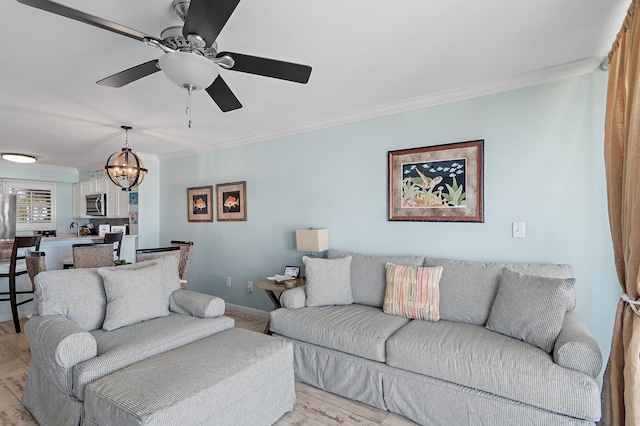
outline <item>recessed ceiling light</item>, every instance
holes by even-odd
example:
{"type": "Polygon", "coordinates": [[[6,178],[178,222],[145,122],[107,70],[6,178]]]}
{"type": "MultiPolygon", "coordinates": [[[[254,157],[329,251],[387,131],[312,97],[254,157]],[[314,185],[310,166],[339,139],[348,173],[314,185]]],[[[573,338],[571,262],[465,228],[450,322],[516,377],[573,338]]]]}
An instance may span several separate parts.
{"type": "Polygon", "coordinates": [[[14,153],[2,153],[1,156],[5,160],[14,162],[19,163],[33,163],[37,161],[36,157],[24,154],[14,153]]]}

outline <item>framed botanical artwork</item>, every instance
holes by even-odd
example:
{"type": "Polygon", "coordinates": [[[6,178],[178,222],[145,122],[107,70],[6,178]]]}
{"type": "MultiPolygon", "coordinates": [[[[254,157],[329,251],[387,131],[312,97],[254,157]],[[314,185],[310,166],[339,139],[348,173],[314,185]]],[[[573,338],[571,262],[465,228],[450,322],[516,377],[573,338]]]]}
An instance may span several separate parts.
{"type": "Polygon", "coordinates": [[[483,203],[483,140],[472,141],[393,151],[388,151],[388,220],[393,221],[474,222],[484,222],[483,203]]]}
{"type": "Polygon", "coordinates": [[[187,202],[188,222],[213,222],[213,185],[208,186],[195,187],[187,188],[187,202]]]}
{"type": "Polygon", "coordinates": [[[216,184],[217,214],[217,221],[247,221],[246,200],[246,181],[242,181],[240,182],[236,182],[220,184],[216,184]]]}

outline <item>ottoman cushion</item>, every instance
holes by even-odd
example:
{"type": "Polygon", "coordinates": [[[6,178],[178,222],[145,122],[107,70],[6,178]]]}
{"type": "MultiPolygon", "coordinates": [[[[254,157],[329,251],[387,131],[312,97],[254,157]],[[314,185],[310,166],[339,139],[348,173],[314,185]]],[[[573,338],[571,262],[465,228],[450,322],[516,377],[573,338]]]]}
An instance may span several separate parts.
{"type": "Polygon", "coordinates": [[[271,337],[246,330],[234,328],[216,334],[176,349],[152,357],[105,376],[87,385],[85,397],[85,420],[87,424],[102,425],[140,425],[243,424],[270,425],[286,412],[291,410],[295,402],[295,394],[293,372],[293,353],[291,344],[271,337]]]}

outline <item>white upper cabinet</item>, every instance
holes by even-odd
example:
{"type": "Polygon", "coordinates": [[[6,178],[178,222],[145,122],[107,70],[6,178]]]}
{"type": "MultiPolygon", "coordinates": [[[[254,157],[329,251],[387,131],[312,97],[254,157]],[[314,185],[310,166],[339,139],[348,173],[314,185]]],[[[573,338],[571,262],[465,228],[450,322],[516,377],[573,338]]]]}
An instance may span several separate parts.
{"type": "Polygon", "coordinates": [[[86,215],[86,195],[101,193],[105,193],[107,207],[106,218],[128,218],[129,197],[129,193],[121,190],[121,188],[116,185],[107,177],[97,179],[79,183],[74,185],[73,200],[73,210],[75,218],[91,218],[86,215]]]}

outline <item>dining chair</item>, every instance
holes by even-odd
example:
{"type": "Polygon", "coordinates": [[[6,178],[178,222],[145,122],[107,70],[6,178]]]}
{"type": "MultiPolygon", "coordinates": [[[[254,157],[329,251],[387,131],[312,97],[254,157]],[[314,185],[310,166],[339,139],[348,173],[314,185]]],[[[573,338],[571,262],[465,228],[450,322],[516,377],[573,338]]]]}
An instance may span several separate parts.
{"type": "MultiPolygon", "coordinates": [[[[121,246],[124,233],[118,232],[116,233],[105,233],[103,241],[105,243],[111,243],[113,246],[113,261],[118,260],[120,257],[121,246]]],[[[69,269],[75,267],[73,257],[62,259],[63,269],[69,269]]],[[[87,244],[77,244],[80,245],[89,245],[87,244]]]]}
{"type": "Polygon", "coordinates": [[[187,290],[187,279],[190,266],[192,258],[193,251],[193,247],[194,243],[190,241],[174,241],[176,240],[170,242],[171,246],[175,246],[180,247],[180,253],[179,266],[178,266],[181,283],[181,287],[187,290]]]}
{"type": "Polygon", "coordinates": [[[89,244],[72,244],[73,262],[74,268],[93,268],[110,266],[114,266],[114,258],[113,243],[91,243],[89,244]]]}
{"type": "MultiPolygon", "coordinates": [[[[155,259],[167,256],[174,256],[180,264],[181,249],[179,246],[171,246],[167,247],[163,247],[146,249],[136,249],[136,263],[144,261],[149,260],[155,259]]],[[[186,284],[181,283],[181,288],[186,290],[186,284]]]]}
{"type": "Polygon", "coordinates": [[[125,235],[121,232],[115,232],[113,233],[106,233],[104,236],[104,243],[112,243],[114,247],[114,260],[120,259],[120,255],[122,243],[123,235],[125,235]]]}
{"type": "Polygon", "coordinates": [[[26,250],[25,253],[25,261],[26,265],[27,273],[31,281],[33,290],[35,291],[35,277],[41,272],[46,271],[45,253],[44,251],[26,250]]]}
{"type": "Polygon", "coordinates": [[[20,333],[20,324],[18,314],[18,307],[33,300],[33,298],[17,302],[17,295],[22,294],[34,294],[33,286],[30,290],[22,291],[18,291],[16,287],[16,277],[27,274],[27,268],[25,258],[25,250],[30,249],[39,250],[41,240],[41,236],[18,236],[14,238],[10,261],[0,262],[0,278],[8,278],[8,291],[0,292],[0,296],[7,296],[0,298],[0,301],[10,301],[14,325],[16,333],[20,333]]]}

